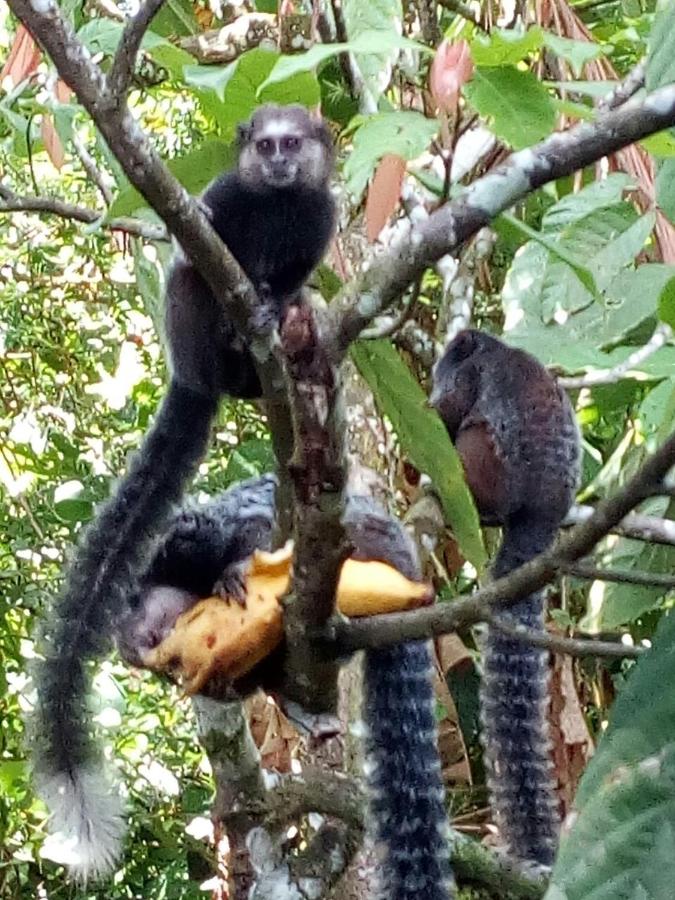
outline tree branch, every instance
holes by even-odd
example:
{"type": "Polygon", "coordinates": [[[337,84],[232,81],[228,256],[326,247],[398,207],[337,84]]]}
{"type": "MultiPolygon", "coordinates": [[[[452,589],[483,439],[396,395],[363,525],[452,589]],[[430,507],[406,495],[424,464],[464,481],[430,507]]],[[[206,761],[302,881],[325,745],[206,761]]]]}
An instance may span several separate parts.
{"type": "Polygon", "coordinates": [[[336,358],[344,355],[349,345],[371,321],[399,297],[411,282],[443,255],[454,252],[464,242],[498,215],[541,186],[584,167],[638,140],[675,124],[675,85],[667,85],[638,101],[632,100],[615,110],[600,114],[594,123],[584,122],[565,132],[554,134],[536,146],[515,153],[502,164],[475,182],[456,200],[443,206],[397,241],[388,253],[375,257],[364,266],[365,274],[356,282],[346,287],[331,304],[330,312],[336,358]]]}
{"type": "Polygon", "coordinates": [[[126,22],[121,39],[114,58],[109,78],[110,92],[120,105],[124,104],[126,96],[134,71],[136,58],[144,36],[152,19],[161,7],[163,0],[145,0],[136,14],[126,22]]]}
{"type": "Polygon", "coordinates": [[[105,175],[98,167],[93,157],[85,146],[77,131],[74,128],[71,135],[71,141],[78,157],[88,177],[98,189],[107,207],[112,203],[113,195],[111,188],[105,175]]]}
{"type": "Polygon", "coordinates": [[[600,503],[589,518],[560,537],[552,548],[504,577],[490,583],[467,598],[456,599],[452,602],[407,613],[391,614],[369,618],[332,621],[328,636],[339,648],[352,649],[390,645],[409,640],[423,639],[457,630],[489,619],[498,606],[511,603],[540,589],[550,582],[563,567],[590,553],[600,539],[607,535],[621,520],[659,484],[675,462],[675,432],[647,459],[638,472],[622,489],[600,503]]]}
{"type": "Polygon", "coordinates": [[[213,228],[198,204],[170,173],[128,109],[111,91],[106,77],[79,41],[54,0],[44,0],[36,6],[29,0],[9,0],[9,7],[47,51],[63,80],[74,92],[95,123],[129,179],[176,237],[216,297],[226,306],[228,315],[244,335],[248,335],[250,315],[256,304],[256,296],[252,286],[213,228]]]}
{"type": "MultiPolygon", "coordinates": [[[[637,513],[630,513],[611,528],[611,532],[626,537],[647,542],[668,545],[675,545],[675,521],[637,513]]],[[[575,525],[587,521],[594,514],[594,508],[589,505],[578,505],[572,507],[563,523],[563,527],[575,525]]]]}
{"type": "Polygon", "coordinates": [[[622,105],[626,102],[639,90],[644,87],[646,70],[646,59],[641,59],[628,74],[623,81],[618,84],[612,91],[598,102],[597,107],[600,110],[609,110],[614,109],[622,105]]]}
{"type": "Polygon", "coordinates": [[[492,628],[509,637],[527,644],[557,653],[580,658],[589,657],[624,658],[637,658],[646,652],[645,648],[618,642],[602,641],[591,635],[584,637],[569,637],[549,632],[540,632],[523,626],[507,624],[499,616],[491,614],[487,620],[492,628]]]}
{"type": "Polygon", "coordinates": [[[101,223],[101,227],[114,231],[121,231],[153,241],[168,241],[168,234],[165,226],[127,217],[113,219],[103,225],[104,214],[90,208],[68,203],[55,197],[41,197],[18,195],[0,185],[0,214],[16,212],[33,212],[53,215],[87,224],[101,223]]]}
{"type": "Polygon", "coordinates": [[[633,352],[622,362],[610,369],[603,369],[589,372],[585,375],[574,377],[559,377],[557,380],[561,387],[567,390],[578,389],[601,385],[608,385],[616,383],[628,375],[631,371],[636,369],[670,340],[673,336],[673,332],[670,326],[661,322],[655,329],[651,337],[647,343],[633,352]]]}
{"type": "Polygon", "coordinates": [[[589,580],[596,580],[608,582],[632,584],[654,587],[661,587],[667,590],[675,589],[675,575],[627,569],[607,569],[582,561],[580,562],[561,566],[560,571],[573,577],[589,580]]]}

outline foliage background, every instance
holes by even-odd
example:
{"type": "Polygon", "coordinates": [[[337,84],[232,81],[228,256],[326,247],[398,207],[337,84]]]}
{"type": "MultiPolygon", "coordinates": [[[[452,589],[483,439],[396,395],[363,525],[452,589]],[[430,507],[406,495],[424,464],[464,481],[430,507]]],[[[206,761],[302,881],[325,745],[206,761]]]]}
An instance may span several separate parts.
{"type": "MultiPolygon", "coordinates": [[[[107,230],[106,221],[119,216],[152,217],[74,101],[55,100],[47,65],[41,64],[38,78],[0,86],[0,176],[19,195],[39,193],[100,210],[100,198],[74,150],[73,135],[80,136],[115,189],[103,221],[91,226],[29,213],[0,214],[0,757],[0,897],[197,897],[212,868],[208,849],[197,836],[199,817],[208,815],[211,788],[186,705],[159,683],[129,672],[114,659],[104,665],[96,683],[97,721],[104,727],[128,786],[132,825],[128,855],[112,886],[77,891],[65,885],[44,844],[45,811],[32,796],[23,739],[23,716],[31,705],[29,673],[36,619],[56,587],[67,551],[139,441],[161,396],[164,373],[158,334],[158,304],[169,247],[107,230]],[[55,166],[54,145],[64,149],[62,166],[55,166]]],[[[599,168],[547,187],[495,223],[496,240],[488,270],[477,274],[473,324],[504,335],[565,374],[613,367],[646,342],[660,319],[675,325],[672,255],[667,228],[630,193],[636,177],[599,168]]],[[[234,128],[261,100],[320,102],[340,134],[342,185],[356,209],[383,155],[393,152],[415,161],[438,133],[438,121],[407,101],[421,96],[432,54],[405,47],[388,91],[381,93],[401,40],[391,23],[403,13],[397,3],[344,3],[348,34],[367,83],[381,99],[376,115],[360,116],[332,47],[286,58],[255,48],[229,66],[202,67],[167,38],[195,32],[201,6],[173,0],[165,5],[144,45],[150,76],[132,95],[135,112],[186,187],[197,192],[231,159],[234,128]]],[[[591,116],[593,97],[608,87],[591,66],[609,61],[623,74],[649,51],[648,87],[673,81],[673,5],[656,17],[653,2],[556,4],[587,26],[589,40],[572,39],[538,10],[527,9],[527,33],[493,30],[490,38],[451,11],[442,12],[441,25],[450,40],[468,39],[476,71],[464,91],[465,115],[477,114],[505,146],[517,149],[547,136],[562,118],[591,116]]],[[[673,423],[675,407],[675,346],[668,343],[619,380],[574,392],[585,447],[582,499],[591,502],[621,485],[673,423]]],[[[424,366],[387,343],[358,345],[353,356],[395,432],[393,473],[401,494],[399,459],[406,458],[441,482],[459,478],[451,460],[437,459],[430,419],[415,419],[424,366]]],[[[636,642],[651,638],[670,601],[662,588],[571,581],[554,601],[554,621],[596,631],[621,631],[636,642]]],[[[271,466],[272,456],[263,422],[252,406],[225,404],[196,488],[209,493],[271,466]]],[[[594,737],[606,726],[608,709],[632,663],[592,663],[575,667],[579,710],[594,737]]],[[[455,802],[459,812],[475,811],[484,800],[476,722],[476,683],[450,668],[446,671],[470,760],[473,784],[455,802]]],[[[611,537],[598,550],[602,565],[663,573],[673,572],[673,547],[611,537]]],[[[667,897],[664,885],[672,885],[673,795],[666,789],[651,827],[663,835],[655,857],[631,862],[652,874],[646,897],[667,897]]],[[[91,52],[110,55],[119,41],[120,25],[63,3],[91,52]]],[[[673,137],[664,133],[650,140],[658,201],[666,215],[674,215],[673,137]]],[[[482,550],[470,509],[448,490],[447,505],[464,557],[479,563],[482,550]]],[[[430,271],[422,282],[415,319],[432,335],[444,300],[441,276],[430,271]]],[[[569,842],[556,881],[573,896],[586,896],[584,856],[569,842]]],[[[655,737],[645,752],[660,755],[671,778],[671,737],[657,728],[669,711],[652,709],[636,727],[655,737]]],[[[636,824],[609,857],[610,877],[593,897],[623,897],[618,879],[636,824]]],[[[637,702],[674,673],[668,659],[633,684],[637,702]]],[[[0,61],[12,46],[15,26],[4,7],[0,11],[0,61]]],[[[624,807],[612,811],[613,828],[633,820],[635,794],[627,789],[624,807]]],[[[673,499],[654,497],[641,510],[672,519],[673,499]]],[[[449,596],[474,584],[466,566],[443,587],[449,596]]],[[[609,813],[601,798],[588,826],[592,837],[609,813]]],[[[463,635],[473,678],[477,653],[472,635],[463,635]]],[[[442,183],[434,171],[419,174],[429,188],[439,192],[442,183]]]]}

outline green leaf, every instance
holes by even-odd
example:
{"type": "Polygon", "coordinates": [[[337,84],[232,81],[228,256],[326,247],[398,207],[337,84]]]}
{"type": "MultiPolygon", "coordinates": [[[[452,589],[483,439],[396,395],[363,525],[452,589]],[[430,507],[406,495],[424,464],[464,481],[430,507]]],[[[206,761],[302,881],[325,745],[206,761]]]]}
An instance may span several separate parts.
{"type": "Polygon", "coordinates": [[[222,66],[189,64],[185,66],[183,72],[185,82],[188,86],[196,88],[202,91],[212,91],[220,101],[224,100],[226,86],[235,73],[237,66],[237,62],[222,66]]]}
{"type": "MultiPolygon", "coordinates": [[[[176,158],[167,162],[167,167],[189,192],[195,194],[200,192],[215,176],[234,165],[235,153],[233,144],[215,139],[205,141],[194,150],[181,157],[176,158]]],[[[127,183],[126,187],[122,189],[108,211],[106,220],[131,215],[148,206],[147,202],[137,190],[127,183]]]]}
{"type": "Polygon", "coordinates": [[[551,132],[555,123],[555,107],[547,91],[532,73],[509,67],[477,68],[472,79],[464,88],[466,99],[479,114],[490,121],[495,134],[517,150],[536,143],[551,132]]]}
{"type": "Polygon", "coordinates": [[[307,52],[285,56],[281,56],[268,77],[260,86],[261,92],[272,84],[283,81],[300,72],[312,71],[322,62],[341,53],[348,52],[360,55],[381,54],[397,49],[408,49],[429,53],[433,52],[429,47],[401,36],[393,31],[368,31],[348,42],[329,44],[316,44],[307,52]]]}
{"type": "Polygon", "coordinates": [[[542,47],[544,34],[540,26],[533,26],[524,32],[516,29],[493,29],[488,36],[480,32],[476,32],[470,42],[471,55],[475,65],[481,67],[494,67],[515,65],[542,47]]]}
{"type": "Polygon", "coordinates": [[[546,236],[546,234],[531,228],[524,222],[509,213],[503,213],[503,218],[515,228],[546,248],[550,254],[569,266],[586,289],[597,298],[600,298],[593,273],[581,260],[581,258],[566,250],[564,244],[546,236]]]}
{"type": "Polygon", "coordinates": [[[397,154],[406,160],[414,159],[426,149],[438,130],[438,122],[427,119],[421,114],[413,111],[401,111],[399,112],[383,113],[370,117],[354,134],[352,152],[346,161],[343,169],[348,189],[355,197],[360,196],[381,157],[389,153],[397,154]]]}
{"type": "Polygon", "coordinates": [[[607,96],[619,83],[615,80],[593,81],[579,81],[572,80],[568,81],[546,81],[544,85],[557,88],[559,90],[588,97],[594,100],[607,96]]]}
{"type": "Polygon", "coordinates": [[[8,797],[12,792],[13,787],[19,782],[24,781],[28,774],[28,763],[24,760],[3,759],[0,763],[0,796],[8,797]]]}
{"type": "Polygon", "coordinates": [[[152,31],[164,37],[172,36],[188,36],[199,32],[199,27],[195,13],[195,4],[190,0],[165,0],[158,12],[152,19],[152,31]]]}
{"type": "Polygon", "coordinates": [[[675,157],[675,135],[670,131],[666,130],[653,134],[639,142],[641,146],[654,156],[658,158],[668,158],[675,157]]]}
{"type": "Polygon", "coordinates": [[[78,30],[77,36],[83,45],[93,54],[102,53],[107,56],[112,56],[116,51],[123,29],[122,23],[105,18],[96,18],[90,20],[78,30]]]}
{"type": "Polygon", "coordinates": [[[624,173],[612,173],[602,180],[593,182],[577,193],[569,193],[546,211],[542,219],[542,228],[546,230],[558,230],[571,223],[579,220],[597,210],[617,205],[623,198],[624,194],[633,186],[633,180],[624,173]]]}
{"type": "Polygon", "coordinates": [[[580,76],[583,66],[590,61],[604,55],[612,49],[610,45],[601,45],[588,41],[573,40],[548,32],[543,32],[543,44],[556,55],[566,60],[571,66],[576,77],[580,76]]]}
{"type": "Polygon", "coordinates": [[[666,159],[657,164],[657,175],[655,180],[656,198],[658,206],[671,222],[675,222],[675,159],[666,159]]]}
{"type": "Polygon", "coordinates": [[[655,17],[648,43],[648,51],[645,78],[645,85],[648,92],[675,82],[675,4],[669,1],[655,17]]]}
{"type": "Polygon", "coordinates": [[[675,329],[675,277],[672,277],[665,285],[661,291],[658,301],[658,308],[659,318],[664,322],[675,329]]]}
{"type": "Polygon", "coordinates": [[[675,878],[675,744],[672,725],[675,720],[675,692],[668,687],[675,682],[675,615],[666,615],[661,621],[651,650],[638,663],[614,705],[609,724],[581,782],[575,802],[575,814],[573,826],[563,837],[546,900],[616,900],[623,898],[654,900],[671,900],[675,878]]]}
{"type": "Polygon", "coordinates": [[[418,469],[430,476],[439,495],[446,515],[464,555],[479,571],[485,565],[486,557],[478,517],[471,495],[466,485],[460,460],[439,417],[427,406],[425,394],[391,343],[385,340],[359,342],[351,347],[351,355],[371,389],[378,407],[390,420],[404,452],[418,469]]]}
{"type": "MultiPolygon", "coordinates": [[[[364,35],[377,33],[395,38],[400,37],[403,19],[402,0],[370,0],[366,3],[361,0],[342,0],[341,4],[347,37],[349,41],[356,41],[364,35]]],[[[392,65],[398,56],[398,48],[391,47],[381,52],[374,52],[370,50],[363,52],[355,52],[355,59],[366,87],[376,100],[387,86],[391,78],[392,65]]]]}

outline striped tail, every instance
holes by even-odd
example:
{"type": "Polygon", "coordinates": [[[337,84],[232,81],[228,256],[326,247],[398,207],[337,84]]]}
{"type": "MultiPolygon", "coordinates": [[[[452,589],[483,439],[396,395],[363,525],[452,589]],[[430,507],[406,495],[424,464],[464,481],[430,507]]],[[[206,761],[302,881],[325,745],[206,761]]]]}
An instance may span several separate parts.
{"type": "Polygon", "coordinates": [[[64,587],[49,614],[44,637],[44,660],[36,668],[37,701],[32,730],[34,771],[38,791],[52,813],[51,830],[68,838],[72,848],[71,872],[82,882],[110,871],[119,855],[125,829],[119,795],[102,774],[102,753],[90,731],[90,717],[87,706],[91,677],[86,662],[104,655],[110,644],[114,614],[121,613],[137,578],[147,562],[150,546],[206,451],[212,421],[217,409],[218,398],[204,396],[172,382],[152,427],[126,475],[85,532],[72,560],[64,587]]]}

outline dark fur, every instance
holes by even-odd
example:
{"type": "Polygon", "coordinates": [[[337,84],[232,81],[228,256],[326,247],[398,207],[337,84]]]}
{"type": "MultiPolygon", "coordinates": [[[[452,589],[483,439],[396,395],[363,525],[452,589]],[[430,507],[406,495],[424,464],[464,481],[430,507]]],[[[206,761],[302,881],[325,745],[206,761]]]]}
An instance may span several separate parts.
{"type": "MultiPolygon", "coordinates": [[[[564,392],[535,358],[478,331],[462,331],[450,344],[435,369],[431,402],[437,409],[457,447],[483,522],[503,526],[503,540],[493,570],[496,578],[504,575],[546,549],[551,543],[574,498],[578,479],[579,440],[573,411],[564,392]]],[[[484,660],[482,711],[489,788],[500,834],[511,855],[550,866],[555,854],[559,824],[547,718],[549,677],[547,653],[500,635],[495,629],[488,629],[484,660]]],[[[543,630],[544,598],[539,591],[500,613],[505,621],[543,630]]]]}
{"type": "MultiPolygon", "coordinates": [[[[381,897],[391,900],[447,900],[451,886],[447,824],[439,758],[436,743],[435,702],[432,689],[430,649],[426,642],[416,642],[367,653],[364,672],[365,686],[364,716],[368,725],[367,752],[371,803],[370,828],[373,837],[383,849],[381,897]]],[[[270,496],[270,478],[247,482],[246,496],[241,503],[242,486],[178,517],[145,579],[139,603],[122,627],[121,649],[133,663],[159,617],[155,602],[163,598],[152,590],[178,588],[194,601],[225,563],[237,561],[244,545],[229,557],[229,535],[242,534],[242,526],[250,521],[248,553],[256,546],[267,546],[273,515],[271,504],[265,515],[265,498],[270,496]],[[210,573],[204,582],[202,571],[210,573]],[[137,644],[130,647],[130,636],[137,644]]],[[[348,504],[345,518],[346,534],[355,548],[354,557],[389,562],[411,579],[420,579],[421,572],[414,544],[399,522],[382,511],[368,498],[354,497],[348,504]]],[[[275,689],[268,666],[240,687],[247,691],[262,683],[267,690],[275,689]]],[[[175,610],[170,596],[166,596],[170,614],[175,610]]],[[[165,637],[171,623],[162,621],[165,637]]]]}
{"type": "MultiPolygon", "coordinates": [[[[66,583],[47,621],[46,660],[36,671],[38,697],[34,726],[37,742],[34,762],[37,785],[51,810],[55,827],[78,839],[82,860],[72,868],[83,879],[107,870],[118,852],[122,831],[116,795],[92,788],[100,754],[89,736],[89,719],[85,707],[88,684],[85,662],[103,653],[112,631],[111,619],[119,612],[147,557],[149,541],[162,530],[168,515],[206,451],[210,428],[223,392],[240,397],[259,397],[260,386],[250,353],[216,299],[181,250],[169,276],[166,303],[166,332],[171,380],[160,411],[127,475],[91,526],[85,532],[67,574],[66,583]]],[[[235,171],[217,178],[202,198],[216,228],[276,316],[325,252],[334,225],[334,207],[328,184],[333,158],[327,128],[301,108],[263,107],[240,130],[240,163],[235,171]],[[269,177],[295,173],[282,189],[265,184],[267,156],[256,169],[256,140],[261,128],[280,117],[307,142],[286,155],[280,141],[270,158],[275,168],[269,177]]]]}

